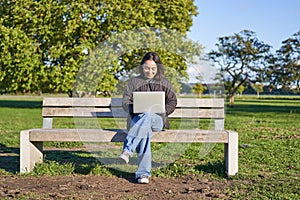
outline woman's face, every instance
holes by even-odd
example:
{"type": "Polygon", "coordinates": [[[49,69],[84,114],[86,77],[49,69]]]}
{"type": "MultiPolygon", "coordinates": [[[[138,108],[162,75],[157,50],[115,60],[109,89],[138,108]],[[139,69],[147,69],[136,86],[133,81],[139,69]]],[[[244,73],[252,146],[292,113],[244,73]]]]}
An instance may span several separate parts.
{"type": "Polygon", "coordinates": [[[156,63],[152,60],[147,60],[143,65],[143,73],[145,77],[150,79],[154,78],[157,73],[157,67],[156,63]]]}

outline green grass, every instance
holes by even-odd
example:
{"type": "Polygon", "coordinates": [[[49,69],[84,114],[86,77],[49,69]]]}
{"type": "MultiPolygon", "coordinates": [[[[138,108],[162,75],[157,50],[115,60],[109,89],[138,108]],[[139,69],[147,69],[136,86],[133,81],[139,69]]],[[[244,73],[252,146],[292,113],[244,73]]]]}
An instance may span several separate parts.
{"type": "MultiPolygon", "coordinates": [[[[225,125],[226,129],[236,130],[239,134],[239,174],[233,177],[227,177],[224,172],[223,153],[223,144],[218,144],[210,146],[206,144],[181,145],[175,146],[168,144],[153,144],[153,150],[157,156],[165,149],[179,150],[185,152],[178,156],[175,162],[171,160],[170,164],[154,169],[153,176],[164,177],[173,177],[193,174],[197,176],[221,180],[230,179],[235,183],[226,193],[232,198],[247,199],[299,199],[300,195],[300,122],[300,96],[262,96],[258,99],[254,96],[236,97],[235,107],[226,108],[226,120],[225,125]],[[203,157],[205,150],[207,154],[203,157]]],[[[0,156],[0,175],[13,174],[18,171],[19,135],[20,130],[42,127],[41,108],[41,97],[0,97],[0,156]]],[[[34,171],[25,175],[30,176],[50,175],[87,174],[99,174],[125,176],[133,174],[101,163],[94,155],[99,156],[101,151],[92,154],[87,150],[78,151],[76,148],[82,147],[82,143],[46,143],[46,147],[75,148],[69,151],[58,150],[45,152],[45,162],[37,166],[34,171]]],[[[74,127],[74,120],[61,119],[55,121],[57,127],[74,127]]],[[[116,122],[107,119],[100,127],[109,127],[116,122]]],[[[104,151],[109,155],[102,155],[108,158],[115,156],[114,151],[119,152],[118,148],[111,151],[104,151]]],[[[178,121],[173,120],[171,125],[178,128],[178,121]]],[[[193,125],[198,126],[197,122],[192,122],[193,125]]],[[[116,147],[121,147],[121,144],[116,144],[116,147]]]]}

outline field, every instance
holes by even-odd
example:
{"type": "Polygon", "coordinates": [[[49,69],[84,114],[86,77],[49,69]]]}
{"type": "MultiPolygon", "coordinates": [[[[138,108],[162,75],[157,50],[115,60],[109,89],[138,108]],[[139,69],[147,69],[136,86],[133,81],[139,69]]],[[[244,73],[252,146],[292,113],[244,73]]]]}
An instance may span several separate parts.
{"type": "MultiPolygon", "coordinates": [[[[223,199],[300,199],[300,96],[262,96],[258,99],[253,96],[246,96],[236,97],[235,107],[226,108],[226,120],[225,125],[226,129],[236,130],[239,134],[239,174],[233,177],[228,177],[224,174],[223,151],[223,145],[219,144],[208,146],[201,144],[193,144],[185,147],[185,151],[168,165],[155,168],[149,185],[139,185],[135,184],[132,171],[117,170],[111,166],[101,162],[80,143],[45,143],[45,162],[37,166],[33,172],[23,175],[18,174],[19,164],[19,130],[42,127],[41,108],[42,97],[33,97],[1,96],[0,102],[0,199],[210,199],[214,198],[223,199]],[[210,150],[202,158],[200,150],[206,149],[210,150]]],[[[73,125],[71,120],[57,120],[57,126],[62,127],[73,125]]],[[[161,149],[165,144],[154,144],[153,149],[161,149]]],[[[171,125],[176,126],[177,121],[173,121],[171,125]]],[[[108,119],[107,124],[112,123],[108,119]]]]}

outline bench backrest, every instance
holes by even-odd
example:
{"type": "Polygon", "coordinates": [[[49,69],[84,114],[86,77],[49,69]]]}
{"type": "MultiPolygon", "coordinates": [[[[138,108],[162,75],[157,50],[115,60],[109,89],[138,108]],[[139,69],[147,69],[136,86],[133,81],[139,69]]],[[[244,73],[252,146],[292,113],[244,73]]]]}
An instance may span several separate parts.
{"type": "MultiPolygon", "coordinates": [[[[43,128],[52,128],[52,117],[63,117],[106,118],[123,118],[127,117],[127,113],[123,110],[122,105],[122,98],[44,98],[43,103],[43,108],[42,113],[43,119],[43,128]]],[[[224,99],[220,98],[178,98],[178,101],[176,109],[169,117],[172,118],[192,118],[215,119],[215,129],[220,130],[224,130],[224,99]]]]}

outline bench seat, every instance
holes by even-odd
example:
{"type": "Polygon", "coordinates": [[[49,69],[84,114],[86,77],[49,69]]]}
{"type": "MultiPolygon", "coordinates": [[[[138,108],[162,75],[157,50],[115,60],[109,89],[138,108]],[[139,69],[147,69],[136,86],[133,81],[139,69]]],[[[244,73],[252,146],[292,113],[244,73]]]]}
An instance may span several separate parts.
{"type": "MultiPolygon", "coordinates": [[[[123,142],[126,137],[126,131],[119,129],[61,129],[34,129],[26,131],[29,133],[29,140],[35,142],[41,141],[68,142],[72,141],[73,142],[123,142]]],[[[216,131],[214,130],[165,130],[158,132],[154,132],[151,141],[154,142],[191,142],[222,143],[228,143],[230,134],[234,134],[234,132],[225,130],[216,131]]]]}

